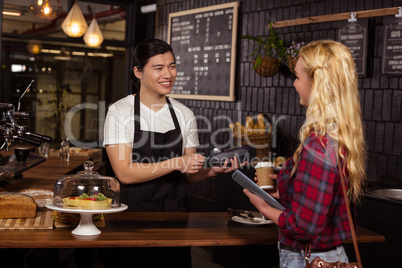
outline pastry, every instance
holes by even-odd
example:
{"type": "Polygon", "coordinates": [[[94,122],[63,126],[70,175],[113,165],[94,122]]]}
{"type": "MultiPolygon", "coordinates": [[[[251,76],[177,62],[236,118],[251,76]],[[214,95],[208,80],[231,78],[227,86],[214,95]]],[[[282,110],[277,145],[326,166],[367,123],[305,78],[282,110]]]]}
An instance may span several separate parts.
{"type": "Polygon", "coordinates": [[[104,195],[102,193],[91,195],[85,193],[79,196],[62,198],[65,205],[65,207],[69,208],[84,209],[106,209],[111,208],[112,199],[108,198],[104,195]]]}

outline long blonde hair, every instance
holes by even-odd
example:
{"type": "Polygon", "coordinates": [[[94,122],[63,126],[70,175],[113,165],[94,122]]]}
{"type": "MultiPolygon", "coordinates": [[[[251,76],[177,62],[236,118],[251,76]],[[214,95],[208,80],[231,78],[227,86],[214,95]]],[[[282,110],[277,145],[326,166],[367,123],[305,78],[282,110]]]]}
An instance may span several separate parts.
{"type": "Polygon", "coordinates": [[[326,134],[333,138],[338,144],[340,158],[346,159],[346,163],[349,173],[349,185],[348,196],[355,201],[359,199],[362,193],[362,187],[365,177],[365,161],[366,153],[361,116],[360,99],[357,84],[357,75],[353,58],[348,48],[341,43],[330,40],[321,40],[312,42],[300,49],[299,56],[303,63],[304,70],[308,77],[312,79],[312,88],[309,98],[309,102],[306,113],[306,119],[300,131],[300,144],[292,157],[296,163],[291,175],[295,173],[298,167],[299,157],[302,150],[305,139],[313,133],[319,137],[323,137],[326,134]]]}

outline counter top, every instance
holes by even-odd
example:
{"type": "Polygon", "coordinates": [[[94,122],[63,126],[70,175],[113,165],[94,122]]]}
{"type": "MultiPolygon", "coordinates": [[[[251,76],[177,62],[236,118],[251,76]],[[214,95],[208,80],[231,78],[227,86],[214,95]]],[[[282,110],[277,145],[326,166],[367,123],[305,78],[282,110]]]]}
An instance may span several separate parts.
{"type": "MultiPolygon", "coordinates": [[[[231,246],[254,245],[273,245],[277,243],[278,229],[274,224],[259,226],[250,226],[232,221],[228,213],[222,212],[123,212],[114,214],[105,214],[105,227],[99,228],[103,233],[93,236],[76,236],[71,233],[72,228],[47,230],[9,230],[0,236],[0,248],[100,248],[123,247],[162,247],[185,246],[231,246]]],[[[357,227],[357,237],[359,243],[378,242],[385,242],[384,237],[361,227],[357,227]]]]}
{"type": "MultiPolygon", "coordinates": [[[[71,233],[72,228],[62,229],[55,228],[50,230],[7,230],[7,232],[1,232],[0,241],[0,248],[96,248],[119,247],[153,247],[190,246],[226,246],[259,245],[273,245],[277,243],[278,229],[274,224],[259,226],[248,226],[234,222],[226,212],[192,212],[188,213],[160,212],[123,212],[112,214],[105,214],[105,227],[101,228],[102,233],[94,236],[76,236],[71,233]]],[[[52,190],[57,179],[63,175],[76,172],[82,169],[82,165],[89,157],[71,157],[69,162],[61,161],[55,157],[49,157],[46,162],[40,164],[24,172],[21,179],[14,179],[0,186],[10,192],[16,192],[28,188],[43,188],[52,190]]],[[[358,226],[357,233],[359,243],[376,242],[385,242],[385,237],[358,226]]]]}
{"type": "Polygon", "coordinates": [[[54,185],[57,179],[66,174],[74,174],[80,170],[84,170],[82,166],[85,161],[89,160],[89,157],[71,157],[69,161],[62,161],[57,157],[49,157],[46,161],[22,173],[22,178],[13,179],[6,183],[1,184],[0,187],[10,192],[18,192],[23,189],[30,188],[40,188],[52,190],[54,189],[54,185]]]}

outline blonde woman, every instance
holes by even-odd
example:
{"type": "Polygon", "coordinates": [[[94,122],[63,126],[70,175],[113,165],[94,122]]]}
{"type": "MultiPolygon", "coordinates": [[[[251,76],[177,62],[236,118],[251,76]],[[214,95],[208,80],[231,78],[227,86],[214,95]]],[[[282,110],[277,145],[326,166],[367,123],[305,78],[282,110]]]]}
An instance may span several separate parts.
{"type": "Polygon", "coordinates": [[[305,122],[300,131],[300,143],[292,158],[287,161],[282,171],[278,176],[271,175],[278,183],[278,191],[272,194],[275,198],[279,198],[281,203],[286,209],[282,212],[270,206],[257,196],[245,190],[246,194],[257,209],[279,226],[278,248],[280,253],[280,261],[281,267],[305,267],[304,252],[307,243],[311,243],[312,252],[311,261],[317,256],[328,262],[348,262],[348,258],[341,243],[351,237],[350,228],[341,185],[336,154],[339,153],[346,177],[349,182],[348,195],[351,200],[357,201],[361,195],[363,179],[365,178],[365,147],[363,135],[360,104],[357,86],[357,76],[353,59],[351,54],[347,47],[336,41],[323,40],[312,42],[301,49],[295,70],[296,76],[294,86],[300,97],[300,104],[307,107],[305,122]]]}

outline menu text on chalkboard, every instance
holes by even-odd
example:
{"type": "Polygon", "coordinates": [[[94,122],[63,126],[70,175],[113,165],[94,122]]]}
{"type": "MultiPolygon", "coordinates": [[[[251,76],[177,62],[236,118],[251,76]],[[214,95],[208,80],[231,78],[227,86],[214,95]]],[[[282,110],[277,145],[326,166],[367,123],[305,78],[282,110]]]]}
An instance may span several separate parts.
{"type": "Polygon", "coordinates": [[[353,57],[355,63],[356,71],[359,77],[366,77],[367,55],[367,29],[366,25],[361,24],[367,24],[367,20],[359,20],[359,23],[354,22],[348,23],[343,27],[339,29],[339,42],[340,42],[348,47],[353,57]]]}
{"type": "Polygon", "coordinates": [[[384,44],[382,68],[382,72],[385,74],[393,74],[400,75],[402,72],[402,18],[395,19],[395,17],[385,17],[384,20],[384,25],[386,25],[385,29],[384,40],[384,44]]]}
{"type": "Polygon", "coordinates": [[[237,32],[237,23],[239,2],[230,3],[174,13],[169,14],[169,22],[168,41],[172,47],[176,58],[176,67],[178,72],[174,86],[170,95],[176,98],[189,99],[197,99],[227,101],[234,101],[235,65],[235,59],[237,32]]]}

